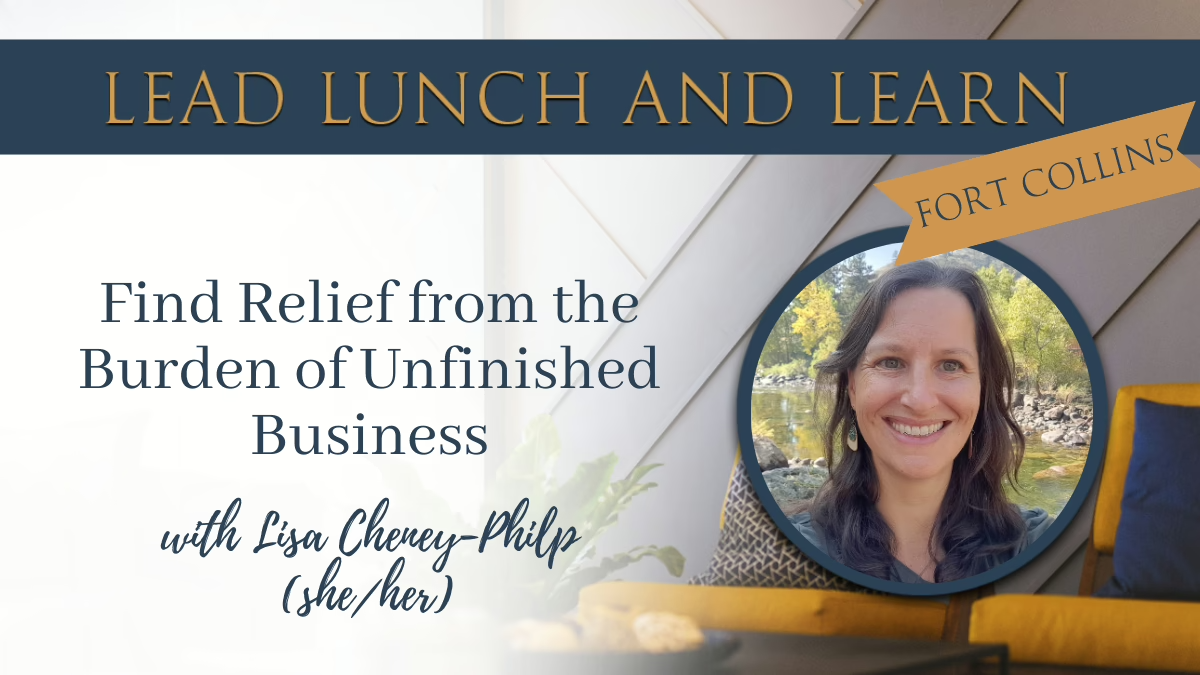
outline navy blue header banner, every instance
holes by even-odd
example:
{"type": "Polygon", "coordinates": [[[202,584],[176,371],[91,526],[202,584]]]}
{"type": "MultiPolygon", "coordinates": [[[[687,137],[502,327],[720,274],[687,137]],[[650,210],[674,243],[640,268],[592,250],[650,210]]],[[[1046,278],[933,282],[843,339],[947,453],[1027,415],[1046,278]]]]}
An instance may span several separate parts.
{"type": "MultiPolygon", "coordinates": [[[[1200,42],[1169,41],[710,41],[0,41],[0,154],[986,154],[1200,99],[1200,84],[1183,66],[1200,60],[1200,42]]],[[[1200,139],[1182,142],[1184,153],[1200,152],[1200,139]]]]}

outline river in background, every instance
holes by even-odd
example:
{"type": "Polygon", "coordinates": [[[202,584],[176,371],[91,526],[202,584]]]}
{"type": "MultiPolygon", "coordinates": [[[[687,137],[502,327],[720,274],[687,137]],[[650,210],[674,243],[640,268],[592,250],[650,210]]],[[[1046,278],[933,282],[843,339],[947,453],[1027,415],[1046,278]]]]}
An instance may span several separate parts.
{"type": "MultiPolygon", "coordinates": [[[[761,388],[752,392],[752,416],[757,434],[766,429],[778,447],[791,459],[817,458],[823,456],[821,437],[813,410],[813,394],[811,390],[784,388],[761,388]]],[[[1009,488],[1009,497],[1012,502],[1027,508],[1041,507],[1054,516],[1058,515],[1075,490],[1079,476],[1069,476],[1034,478],[1034,475],[1056,466],[1070,465],[1086,460],[1086,449],[1074,448],[1042,443],[1038,434],[1026,438],[1026,453],[1019,472],[1020,493],[1009,488]]]]}

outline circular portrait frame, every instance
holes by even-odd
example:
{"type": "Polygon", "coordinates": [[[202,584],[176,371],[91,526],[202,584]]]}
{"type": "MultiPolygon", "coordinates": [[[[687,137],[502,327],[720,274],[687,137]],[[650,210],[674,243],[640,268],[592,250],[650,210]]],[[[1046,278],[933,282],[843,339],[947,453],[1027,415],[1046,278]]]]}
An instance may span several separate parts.
{"type": "Polygon", "coordinates": [[[896,227],[865,234],[838,245],[799,270],[780,291],[764,311],[763,317],[752,336],[740,375],[737,397],[738,435],[743,462],[760,501],[775,523],[791,542],[824,568],[860,586],[892,594],[908,596],[944,596],[984,586],[1016,572],[1052,546],[1077,515],[1097,480],[1104,459],[1110,415],[1105,378],[1097,349],[1089,328],[1071,300],[1052,278],[1029,259],[1007,246],[992,242],[971,247],[1012,267],[1031,280],[1057,307],[1074,333],[1083,355],[1093,394],[1093,430],[1085,467],[1071,496],[1048,530],[1027,548],[1008,561],[971,577],[943,583],[907,583],[881,579],[855,570],[835,560],[806,539],[790,522],[768,488],[754,449],[752,431],[752,395],[757,367],[771,330],[790,302],[809,284],[828,269],[853,256],[877,247],[904,242],[908,227],[896,227]]]}

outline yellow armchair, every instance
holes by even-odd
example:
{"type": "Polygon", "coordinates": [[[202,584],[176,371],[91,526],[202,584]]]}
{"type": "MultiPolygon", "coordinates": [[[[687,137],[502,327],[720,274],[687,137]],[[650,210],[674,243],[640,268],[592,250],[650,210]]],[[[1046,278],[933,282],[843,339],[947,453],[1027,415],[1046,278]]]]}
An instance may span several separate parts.
{"type": "Polygon", "coordinates": [[[1119,391],[1114,411],[1079,597],[1012,595],[995,596],[975,602],[971,612],[969,639],[975,643],[1007,643],[1013,662],[1078,666],[1200,672],[1200,603],[1131,600],[1089,597],[1113,576],[1112,560],[1121,514],[1121,503],[1133,448],[1136,399],[1171,405],[1200,407],[1200,384],[1167,384],[1124,387],[1119,391]]]}

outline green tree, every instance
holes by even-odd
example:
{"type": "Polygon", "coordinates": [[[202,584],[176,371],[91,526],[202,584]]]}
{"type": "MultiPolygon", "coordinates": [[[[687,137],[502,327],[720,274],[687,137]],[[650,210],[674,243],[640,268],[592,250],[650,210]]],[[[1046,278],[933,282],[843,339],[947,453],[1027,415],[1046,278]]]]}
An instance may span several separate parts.
{"type": "Polygon", "coordinates": [[[1051,300],[1034,284],[1025,277],[1013,283],[1013,291],[1006,310],[1005,332],[1012,349],[1021,378],[1040,396],[1045,388],[1077,381],[1084,370],[1081,356],[1073,351],[1074,335],[1068,323],[1051,300]]]}
{"type": "Polygon", "coordinates": [[[821,274],[817,279],[826,284],[833,289],[835,297],[841,287],[842,281],[843,263],[838,263],[821,274]]]}
{"type": "Polygon", "coordinates": [[[1015,276],[1009,268],[999,268],[992,265],[979,270],[977,274],[986,287],[993,301],[1007,303],[1011,298],[1015,290],[1016,280],[1015,276]]]}
{"type": "Polygon", "coordinates": [[[797,318],[792,325],[792,332],[800,337],[802,349],[809,354],[813,354],[827,337],[841,338],[842,325],[834,295],[834,288],[827,283],[819,279],[806,286],[797,297],[793,311],[797,318]]]}
{"type": "Polygon", "coordinates": [[[875,275],[872,267],[867,263],[865,253],[860,253],[840,263],[841,271],[841,282],[836,299],[840,316],[843,324],[847,323],[865,294],[875,275]]]}
{"type": "Polygon", "coordinates": [[[1016,279],[1011,269],[989,266],[978,270],[977,275],[987,289],[994,317],[1003,336],[1007,329],[1007,315],[1008,307],[1016,286],[1016,279]]]}
{"type": "Polygon", "coordinates": [[[804,354],[800,338],[791,330],[795,315],[794,310],[797,305],[797,299],[793,299],[788,308],[779,318],[768,337],[759,361],[759,366],[765,368],[792,362],[804,354]]]}
{"type": "Polygon", "coordinates": [[[840,340],[840,335],[837,336],[830,334],[823,339],[813,354],[811,364],[808,370],[810,378],[816,379],[818,372],[818,365],[824,360],[834,353],[840,340]]]}

